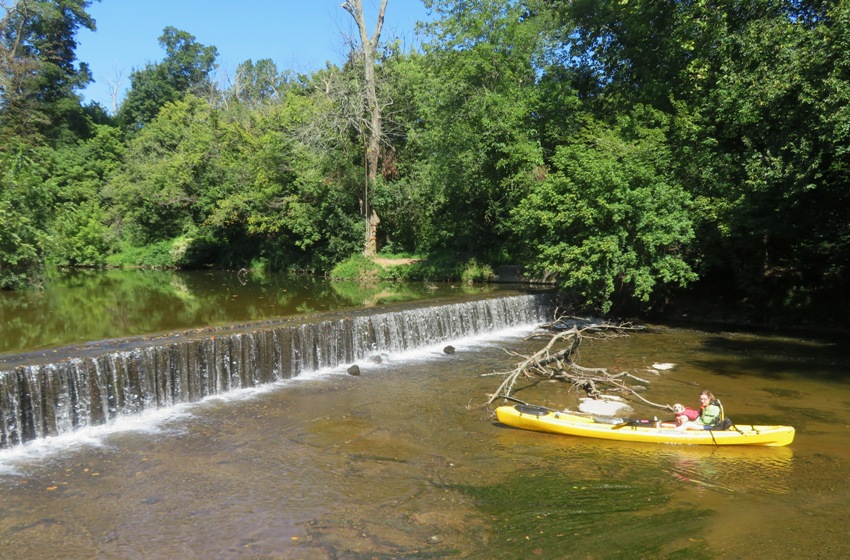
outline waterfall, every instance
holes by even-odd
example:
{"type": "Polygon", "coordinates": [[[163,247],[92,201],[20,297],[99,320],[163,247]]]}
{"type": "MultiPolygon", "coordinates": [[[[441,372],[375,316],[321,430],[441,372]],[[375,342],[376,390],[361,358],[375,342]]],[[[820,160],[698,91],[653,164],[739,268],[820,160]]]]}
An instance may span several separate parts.
{"type": "Polygon", "coordinates": [[[83,427],[104,424],[121,415],[137,414],[147,410],[198,401],[205,397],[291,378],[300,374],[352,363],[381,353],[394,354],[464,337],[546,320],[550,299],[544,294],[485,299],[424,307],[403,306],[371,313],[363,310],[224,328],[189,331],[168,336],[107,341],[45,354],[12,355],[0,358],[0,448],[12,447],[34,439],[66,433],[83,427]]]}

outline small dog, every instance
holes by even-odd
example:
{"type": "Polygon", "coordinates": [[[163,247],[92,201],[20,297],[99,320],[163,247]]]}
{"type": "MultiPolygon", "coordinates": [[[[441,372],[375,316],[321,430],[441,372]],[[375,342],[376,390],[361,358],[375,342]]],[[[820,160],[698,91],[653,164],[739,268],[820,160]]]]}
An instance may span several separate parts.
{"type": "Polygon", "coordinates": [[[676,403],[673,406],[677,426],[681,426],[687,422],[696,420],[699,416],[699,412],[691,408],[683,406],[682,404],[676,403]]]}

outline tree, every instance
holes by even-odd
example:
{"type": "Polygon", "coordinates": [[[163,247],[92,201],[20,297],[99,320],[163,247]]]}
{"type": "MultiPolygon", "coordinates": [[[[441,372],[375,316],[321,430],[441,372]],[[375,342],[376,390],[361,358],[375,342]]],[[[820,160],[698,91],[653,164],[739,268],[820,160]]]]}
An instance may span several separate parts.
{"type": "Polygon", "coordinates": [[[557,272],[562,287],[576,296],[579,307],[609,311],[614,304],[626,304],[636,300],[645,304],[664,286],[684,285],[697,278],[685,260],[684,249],[694,236],[689,212],[690,198],[671,173],[671,159],[664,132],[664,115],[647,108],[637,107],[632,114],[621,116],[615,127],[594,121],[567,144],[559,148],[554,159],[555,170],[522,201],[513,212],[512,225],[524,243],[526,258],[538,272],[557,272]]]}
{"type": "Polygon", "coordinates": [[[212,126],[211,107],[202,99],[190,95],[179,101],[166,104],[154,119],[136,134],[128,143],[125,163],[120,172],[114,175],[105,190],[117,213],[115,218],[122,226],[125,239],[137,245],[151,244],[174,238],[192,231],[193,225],[203,220],[204,212],[209,209],[200,204],[202,193],[206,192],[208,173],[215,163],[210,158],[217,130],[212,126]]]}
{"type": "Polygon", "coordinates": [[[328,270],[331,264],[349,255],[355,245],[356,199],[351,189],[341,187],[346,184],[327,179],[337,171],[338,159],[335,152],[321,153],[298,141],[298,127],[312,116],[312,100],[295,88],[286,91],[278,102],[264,107],[262,111],[247,111],[236,102],[229,103],[226,109],[193,95],[164,106],[156,117],[129,140],[123,167],[113,175],[104,193],[112,203],[114,223],[127,245],[156,249],[151,252],[159,265],[195,267],[202,266],[244,267],[260,262],[272,269],[296,268],[328,270]]]}
{"type": "Polygon", "coordinates": [[[712,131],[716,147],[710,168],[717,177],[732,170],[731,180],[705,185],[712,188],[699,193],[721,201],[723,210],[704,223],[717,232],[705,248],[714,272],[733,273],[738,295],[757,302],[756,311],[770,315],[784,314],[791,319],[796,312],[814,307],[832,311],[846,296],[850,273],[847,263],[850,252],[850,196],[847,189],[850,155],[847,150],[847,107],[850,100],[850,37],[847,33],[850,11],[845,2],[822,10],[817,2],[760,4],[761,9],[739,23],[739,32],[723,37],[721,53],[723,65],[716,75],[714,87],[698,106],[704,130],[712,131]]]}
{"type": "Polygon", "coordinates": [[[86,63],[75,65],[76,32],[81,28],[95,31],[95,23],[86,12],[92,0],[4,0],[0,3],[5,11],[0,26],[0,133],[5,140],[13,136],[33,142],[63,140],[72,141],[87,132],[88,122],[80,106],[77,91],[92,80],[86,63]]]}
{"type": "Polygon", "coordinates": [[[237,69],[230,88],[228,96],[242,103],[250,109],[254,110],[267,103],[280,102],[290,84],[291,76],[287,73],[280,73],[272,59],[261,59],[255,63],[249,59],[238,65],[237,69]]]}
{"type": "Polygon", "coordinates": [[[646,103],[673,116],[670,144],[676,177],[694,197],[693,216],[699,242],[694,247],[694,261],[699,260],[704,289],[712,288],[736,301],[746,300],[754,319],[810,313],[815,306],[831,314],[847,301],[850,207],[847,188],[847,112],[850,78],[848,3],[817,0],[761,0],[706,2],[658,2],[651,0],[578,0],[558,6],[568,29],[561,34],[571,56],[587,77],[581,95],[593,101],[595,115],[621,114],[636,102],[646,103]]]}
{"type": "Polygon", "coordinates": [[[200,94],[210,86],[210,75],[214,68],[218,50],[213,46],[205,46],[195,41],[195,36],[170,26],[165,28],[159,39],[159,45],[166,50],[166,57],[161,63],[149,63],[143,68],[130,73],[131,87],[118,112],[119,121],[130,131],[136,131],[153,119],[165,104],[180,100],[188,93],[200,94]]]}
{"type": "Polygon", "coordinates": [[[52,181],[57,186],[49,231],[52,241],[47,259],[50,263],[62,266],[101,266],[105,264],[109,249],[110,234],[106,210],[101,197],[101,188],[119,166],[124,149],[120,131],[114,126],[94,125],[92,137],[78,143],[55,150],[54,155],[55,162],[51,171],[52,181]]]}
{"type": "Polygon", "coordinates": [[[378,237],[382,248],[390,252],[404,252],[425,253],[434,247],[433,235],[435,219],[442,207],[435,203],[439,198],[434,195],[442,190],[427,177],[426,150],[421,140],[426,121],[422,116],[433,92],[428,70],[429,60],[422,55],[414,52],[402,54],[397,41],[387,47],[381,56],[378,71],[379,96],[382,102],[382,128],[385,139],[377,184],[371,190],[373,204],[381,216],[382,226],[378,237]]]}
{"type": "Polygon", "coordinates": [[[373,35],[369,37],[362,6],[362,0],[347,0],[340,6],[352,16],[358,29],[363,62],[364,88],[369,119],[369,126],[366,130],[365,151],[365,178],[363,204],[363,213],[366,223],[364,254],[373,257],[377,251],[377,229],[380,219],[369,199],[369,188],[377,179],[382,133],[382,118],[381,107],[378,99],[375,69],[375,58],[388,0],[382,0],[373,35]]]}
{"type": "Polygon", "coordinates": [[[44,266],[46,249],[49,241],[46,233],[49,215],[53,200],[53,191],[48,179],[49,174],[40,160],[44,158],[37,150],[16,140],[13,145],[6,145],[0,152],[0,289],[14,289],[37,283],[44,266]]]}
{"type": "MultiPolygon", "coordinates": [[[[507,3],[497,0],[478,0],[473,2],[449,1],[430,1],[426,5],[441,16],[426,27],[431,39],[425,46],[426,58],[423,62],[425,78],[418,86],[420,127],[414,132],[420,155],[417,180],[430,186],[434,231],[429,232],[430,249],[449,250],[456,254],[494,255],[500,259],[511,258],[503,253],[514,234],[508,226],[509,212],[538,180],[546,175],[536,119],[538,106],[536,78],[542,70],[538,56],[541,50],[541,20],[520,2],[507,3]]],[[[559,113],[558,119],[569,122],[574,116],[569,113],[559,113]]]]}
{"type": "Polygon", "coordinates": [[[14,288],[38,282],[54,240],[49,236],[61,190],[55,177],[57,152],[70,147],[90,133],[92,121],[101,118],[96,107],[82,108],[76,92],[91,80],[86,64],[75,64],[76,32],[82,28],[95,30],[94,22],[86,12],[91,0],[0,0],[4,12],[0,24],[0,289],[14,288]]]}
{"type": "Polygon", "coordinates": [[[305,130],[316,131],[310,124],[328,115],[320,105],[324,97],[309,94],[310,88],[302,85],[281,90],[275,102],[264,104],[259,111],[246,112],[232,105],[219,118],[221,132],[216,143],[220,170],[216,178],[218,185],[213,209],[198,231],[207,238],[223,240],[223,252],[232,252],[231,246],[242,247],[242,259],[247,255],[271,269],[329,270],[332,265],[349,256],[360,244],[361,223],[357,218],[357,197],[347,176],[352,168],[349,158],[344,156],[347,145],[323,144],[305,130]]]}

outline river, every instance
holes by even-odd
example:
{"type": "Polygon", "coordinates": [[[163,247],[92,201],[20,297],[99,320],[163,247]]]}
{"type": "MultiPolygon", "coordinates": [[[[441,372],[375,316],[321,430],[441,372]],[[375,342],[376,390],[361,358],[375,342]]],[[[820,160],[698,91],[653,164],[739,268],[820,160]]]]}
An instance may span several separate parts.
{"type": "MultiPolygon", "coordinates": [[[[0,557],[135,559],[210,558],[364,559],[379,558],[707,558],[833,558],[847,556],[850,489],[850,391],[846,369],[849,351],[843,339],[657,325],[626,338],[584,341],[581,364],[631,372],[652,381],[646,396],[657,402],[695,404],[698,392],[707,387],[723,400],[728,414],[739,422],[792,424],[798,433],[791,447],[728,449],[606,442],[522,431],[499,425],[484,400],[518,358],[505,351],[529,353],[541,344],[522,340],[533,326],[454,341],[455,353],[444,353],[442,344],[362,366],[361,376],[349,376],[342,368],[235,392],[0,452],[0,557]],[[656,374],[649,371],[654,362],[676,363],[674,369],[656,374]]],[[[516,396],[546,406],[575,407],[577,395],[561,383],[528,381],[516,396]]],[[[637,405],[637,416],[658,413],[637,405]]]]}
{"type": "Polygon", "coordinates": [[[350,282],[332,282],[316,276],[226,271],[174,271],[130,269],[53,271],[41,289],[25,291],[0,291],[0,355],[84,343],[95,340],[164,333],[186,329],[235,324],[338,310],[370,308],[388,303],[436,298],[445,299],[468,295],[493,293],[510,286],[487,284],[468,285],[461,283],[404,283],[386,282],[365,286],[350,282]]]}

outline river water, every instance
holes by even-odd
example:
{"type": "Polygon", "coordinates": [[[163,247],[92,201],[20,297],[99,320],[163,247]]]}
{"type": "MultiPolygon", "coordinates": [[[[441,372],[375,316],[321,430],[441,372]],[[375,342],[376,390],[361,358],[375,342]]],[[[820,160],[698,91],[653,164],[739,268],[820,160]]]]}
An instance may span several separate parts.
{"type": "Polygon", "coordinates": [[[253,322],[277,318],[339,310],[368,308],[390,303],[436,298],[448,300],[460,296],[493,293],[511,286],[488,284],[467,285],[462,283],[400,283],[388,282],[365,286],[350,282],[332,282],[315,276],[226,271],[179,271],[117,269],[52,272],[42,289],[12,292],[0,290],[0,355],[89,342],[99,340],[253,322]]]}
{"type": "MultiPolygon", "coordinates": [[[[607,442],[522,431],[499,425],[484,401],[519,358],[507,352],[530,353],[542,343],[522,340],[532,326],[452,343],[453,355],[440,346],[362,366],[360,377],[346,375],[343,368],[209,399],[0,452],[0,557],[134,559],[182,558],[331,559],[414,558],[755,558],[837,558],[850,554],[850,486],[850,388],[845,367],[850,356],[845,340],[653,325],[649,330],[626,338],[584,341],[580,364],[630,372],[651,381],[646,397],[655,402],[695,404],[698,392],[706,387],[722,399],[729,415],[741,423],[789,423],[797,428],[797,439],[787,448],[705,448],[607,442]],[[656,374],[648,371],[655,362],[676,363],[674,369],[656,374]]],[[[578,396],[564,384],[528,380],[515,395],[534,404],[575,408],[578,396]]],[[[659,412],[636,404],[636,416],[652,416],[659,412]]]]}

